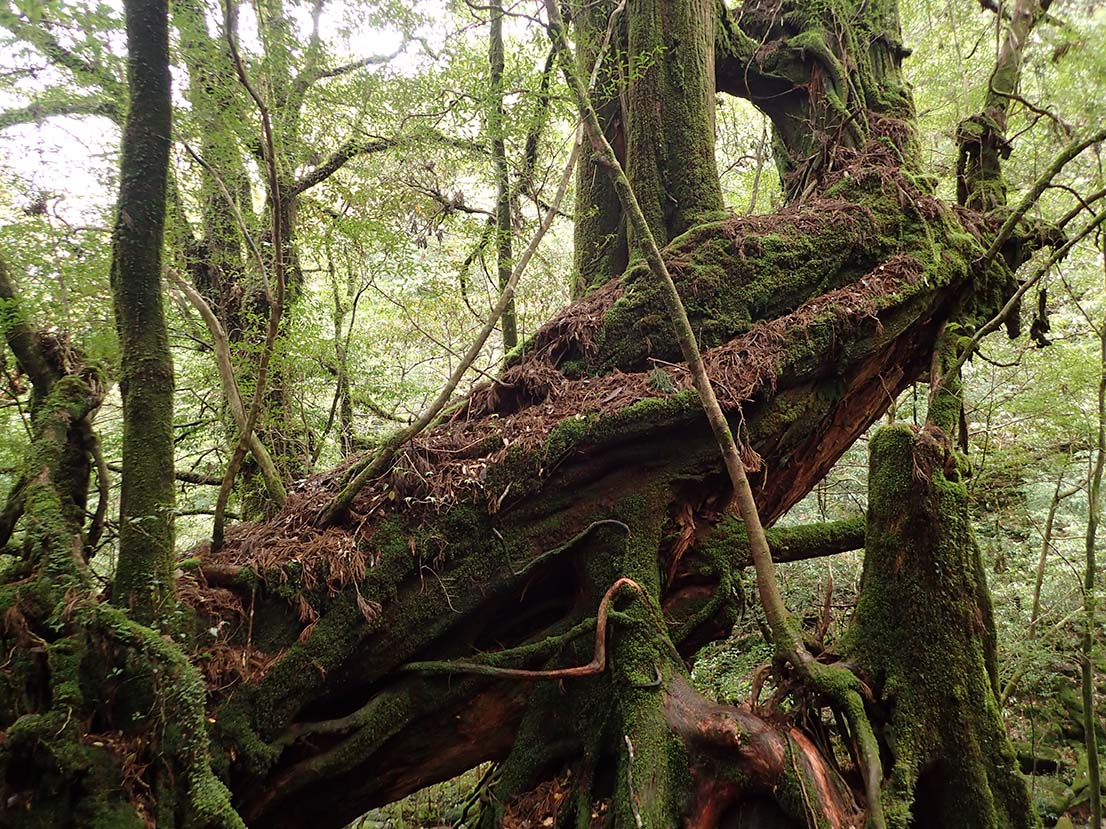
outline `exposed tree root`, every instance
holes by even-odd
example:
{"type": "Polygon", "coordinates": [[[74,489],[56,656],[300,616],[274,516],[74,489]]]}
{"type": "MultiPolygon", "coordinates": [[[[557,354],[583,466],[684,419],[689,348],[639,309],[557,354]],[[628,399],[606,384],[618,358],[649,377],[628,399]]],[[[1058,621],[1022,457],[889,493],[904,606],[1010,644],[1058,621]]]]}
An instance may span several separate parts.
{"type": "MultiPolygon", "coordinates": [[[[401,667],[402,671],[449,674],[460,673],[528,679],[564,679],[591,676],[601,673],[606,669],[606,647],[607,625],[611,602],[622,587],[629,587],[636,591],[648,605],[649,599],[640,585],[628,578],[619,578],[607,591],[600,602],[595,622],[595,647],[593,659],[584,666],[543,670],[529,670],[463,661],[441,661],[409,663],[401,667]]],[[[540,647],[546,647],[550,644],[562,644],[559,636],[555,643],[543,642],[535,643],[540,647]]],[[[516,655],[508,651],[496,654],[500,658],[516,655]]],[[[528,650],[536,649],[532,645],[528,650]]]]}

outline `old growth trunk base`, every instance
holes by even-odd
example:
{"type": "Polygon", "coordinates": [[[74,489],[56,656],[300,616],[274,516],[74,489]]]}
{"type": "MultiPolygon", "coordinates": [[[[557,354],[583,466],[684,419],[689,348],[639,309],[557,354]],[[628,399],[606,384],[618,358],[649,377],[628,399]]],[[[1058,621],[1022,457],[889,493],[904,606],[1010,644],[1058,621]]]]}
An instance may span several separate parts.
{"type": "Polygon", "coordinates": [[[869,509],[862,591],[851,636],[851,654],[865,670],[879,699],[889,777],[884,786],[889,826],[919,829],[1027,829],[1038,824],[997,704],[994,624],[982,561],[971,530],[966,488],[961,480],[963,462],[940,429],[897,425],[878,430],[870,443],[869,509]]]}

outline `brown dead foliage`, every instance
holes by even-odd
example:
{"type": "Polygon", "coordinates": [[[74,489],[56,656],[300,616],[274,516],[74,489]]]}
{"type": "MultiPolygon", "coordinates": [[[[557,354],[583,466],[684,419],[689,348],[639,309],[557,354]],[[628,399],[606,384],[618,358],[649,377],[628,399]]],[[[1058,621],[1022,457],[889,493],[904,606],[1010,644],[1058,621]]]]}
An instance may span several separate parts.
{"type": "Polygon", "coordinates": [[[210,633],[213,639],[209,644],[198,643],[192,654],[192,660],[202,674],[209,689],[216,692],[236,684],[258,678],[279,658],[282,652],[266,653],[259,650],[252,643],[251,616],[253,597],[241,595],[230,589],[206,583],[201,571],[190,571],[177,579],[177,594],[180,602],[194,610],[205,623],[211,625],[210,633]]]}
{"type": "Polygon", "coordinates": [[[264,675],[268,670],[284,654],[283,650],[270,653],[265,653],[248,643],[233,642],[222,638],[193,656],[192,660],[201,672],[210,693],[217,694],[240,683],[253,681],[264,675]]]}
{"type": "MultiPolygon", "coordinates": [[[[417,437],[398,454],[390,471],[368,484],[356,498],[348,524],[319,530],[313,520],[341,484],[342,469],[301,482],[291,494],[283,511],[267,523],[233,527],[218,560],[246,566],[268,579],[285,577],[290,565],[297,568],[302,586],[307,592],[321,587],[331,594],[362,581],[376,554],[372,540],[376,518],[396,511],[433,513],[460,502],[480,503],[493,514],[509,499],[511,493],[487,486],[489,469],[520,449],[534,459],[534,475],[545,476],[558,458],[543,458],[541,451],[555,426],[568,419],[610,414],[647,398],[665,397],[692,388],[690,374],[684,366],[658,363],[650,372],[612,372],[598,377],[568,378],[549,361],[557,350],[547,344],[507,370],[501,383],[483,384],[447,421],[417,437]],[[668,377],[667,392],[658,390],[657,371],[668,377]]],[[[744,335],[705,353],[705,361],[723,407],[732,412],[759,395],[772,393],[790,343],[816,325],[843,331],[867,323],[878,331],[881,300],[918,280],[922,269],[918,261],[906,255],[893,257],[856,282],[817,297],[781,318],[758,323],[744,335]]],[[[596,322],[584,322],[582,309],[576,308],[571,329],[577,332],[590,330],[596,322]]],[[[599,315],[604,303],[584,306],[599,315]]],[[[745,460],[755,467],[757,459],[750,451],[745,460]]]]}
{"type": "Polygon", "coordinates": [[[857,281],[808,301],[790,314],[757,325],[745,335],[707,352],[705,363],[723,409],[733,411],[762,391],[775,392],[777,373],[785,356],[789,336],[795,332],[807,332],[815,324],[832,325],[835,329],[871,321],[877,330],[881,330],[878,315],[880,299],[898,291],[905,285],[914,285],[923,271],[917,259],[904,254],[893,257],[857,281]]]}
{"type": "Polygon", "coordinates": [[[605,284],[585,297],[568,306],[554,318],[539,328],[530,342],[525,359],[556,365],[568,354],[588,355],[593,352],[595,345],[595,336],[601,327],[606,314],[624,292],[623,281],[615,279],[605,284]]]}
{"type": "MultiPolygon", "coordinates": [[[[351,584],[360,584],[381,553],[372,539],[381,516],[400,512],[410,517],[433,514],[458,503],[477,503],[493,514],[511,502],[510,486],[489,483],[489,471],[510,458],[532,464],[531,477],[543,478],[565,458],[548,456],[549,434],[565,420],[603,417],[647,398],[664,398],[693,388],[686,367],[655,360],[651,371],[612,371],[600,376],[570,377],[559,368],[563,360],[595,353],[597,336],[611,307],[624,294],[624,281],[617,279],[567,308],[535,334],[525,355],[513,362],[497,380],[483,383],[455,404],[448,419],[413,439],[397,454],[389,470],[360,490],[344,525],[318,529],[315,519],[344,483],[349,465],[295,484],[281,513],[266,523],[232,527],[218,563],[247,567],[267,580],[297,578],[301,595],[322,589],[332,596],[351,584]]],[[[743,335],[703,354],[723,409],[740,414],[742,404],[772,394],[801,337],[831,336],[863,326],[880,331],[878,314],[888,297],[921,278],[921,263],[907,255],[897,255],[854,282],[814,298],[782,317],[757,323],[743,335]]],[[[859,229],[872,218],[865,207],[815,196],[775,215],[734,218],[722,225],[739,258],[755,249],[757,236],[787,228],[800,233],[825,231],[827,219],[859,229]]],[[[926,218],[938,215],[943,205],[903,175],[897,150],[883,142],[873,142],[862,151],[841,147],[825,174],[825,186],[844,179],[871,181],[926,218]]],[[[305,597],[295,609],[310,631],[315,612],[305,597]]],[[[761,459],[745,444],[744,461],[755,470],[761,459]]],[[[674,269],[680,269],[681,250],[668,249],[674,269]]],[[[377,610],[366,601],[361,612],[369,619],[377,610]]],[[[216,615],[242,613],[230,604],[216,615]]],[[[433,556],[437,551],[412,550],[412,555],[433,556]]]]}
{"type": "Polygon", "coordinates": [[[556,826],[561,811],[569,801],[571,790],[571,773],[567,771],[564,775],[542,783],[534,789],[518,798],[506,808],[502,825],[505,829],[539,829],[556,826]]]}
{"type": "Polygon", "coordinates": [[[180,576],[177,581],[177,596],[182,603],[194,609],[206,618],[231,619],[244,619],[247,615],[243,598],[232,590],[207,584],[199,574],[191,572],[180,576]]]}
{"type": "Polygon", "coordinates": [[[149,735],[141,732],[124,734],[118,731],[103,732],[89,732],[81,735],[81,743],[108,751],[115,758],[115,767],[120,775],[120,787],[126,798],[133,806],[138,817],[151,829],[157,825],[155,815],[157,810],[154,794],[148,781],[147,771],[154,761],[151,757],[149,735]]]}

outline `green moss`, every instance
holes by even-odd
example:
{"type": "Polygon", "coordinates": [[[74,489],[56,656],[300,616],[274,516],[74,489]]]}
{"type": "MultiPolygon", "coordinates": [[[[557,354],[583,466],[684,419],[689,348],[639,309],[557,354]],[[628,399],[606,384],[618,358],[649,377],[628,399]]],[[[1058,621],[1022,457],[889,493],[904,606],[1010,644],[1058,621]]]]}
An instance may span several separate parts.
{"type": "Polygon", "coordinates": [[[596,413],[582,414],[567,418],[559,422],[550,433],[546,441],[546,457],[552,459],[559,459],[585,439],[589,434],[600,418],[596,413]]]}
{"type": "Polygon", "coordinates": [[[886,802],[890,827],[908,827],[912,818],[951,827],[989,826],[1013,829],[1034,826],[1036,821],[999,713],[988,667],[990,605],[968,517],[964,484],[944,478],[942,448],[905,425],[879,429],[870,442],[869,515],[864,578],[849,649],[865,666],[883,699],[894,707],[887,739],[894,756],[886,802]]]}
{"type": "MultiPolygon", "coordinates": [[[[902,210],[896,203],[883,210],[874,205],[871,213],[854,208],[801,214],[793,220],[780,220],[771,229],[754,225],[746,229],[743,219],[698,225],[674,240],[664,253],[703,349],[721,344],[749,330],[755,320],[778,317],[798,307],[807,298],[855,280],[875,267],[891,252],[902,249],[897,226],[888,226],[902,210]],[[872,243],[883,234],[887,236],[886,245],[872,243]],[[879,227],[875,216],[887,225],[879,227]]],[[[584,359],[589,372],[602,373],[614,368],[641,369],[649,356],[671,360],[680,358],[665,308],[662,288],[642,264],[623,275],[624,293],[609,310],[597,338],[597,349],[584,359]]],[[[865,193],[858,193],[854,181],[847,195],[864,203],[865,193]]],[[[889,198],[878,190],[880,200],[889,198]]]]}
{"type": "Polygon", "coordinates": [[[627,46],[625,142],[625,169],[653,236],[660,247],[710,214],[724,210],[714,153],[714,97],[713,56],[716,13],[712,2],[665,3],[647,0],[636,7],[627,24],[627,46]]]}

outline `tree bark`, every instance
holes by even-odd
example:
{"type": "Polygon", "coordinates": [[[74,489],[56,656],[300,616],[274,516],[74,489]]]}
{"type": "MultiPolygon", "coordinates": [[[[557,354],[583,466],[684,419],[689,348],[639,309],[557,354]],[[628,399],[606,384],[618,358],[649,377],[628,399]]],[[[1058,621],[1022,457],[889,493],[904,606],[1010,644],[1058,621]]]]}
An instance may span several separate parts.
{"type": "Polygon", "coordinates": [[[657,245],[662,246],[691,227],[717,215],[724,210],[714,151],[715,121],[715,73],[714,60],[716,9],[713,0],[628,0],[627,11],[626,124],[626,173],[657,245]]]}
{"type": "Polygon", "coordinates": [[[161,0],[134,0],[126,5],[130,105],[123,140],[118,216],[114,232],[111,277],[116,322],[121,352],[120,387],[124,417],[119,549],[113,600],[149,623],[173,605],[174,540],[173,367],[166,330],[161,289],[161,260],[171,128],[171,111],[167,4],[161,0]]]}
{"type": "MultiPolygon", "coordinates": [[[[625,270],[629,256],[627,232],[618,197],[609,178],[590,153],[585,153],[579,162],[576,180],[576,202],[574,210],[574,262],[573,299],[581,298],[589,290],[613,279],[625,270]]],[[[582,77],[591,77],[597,60],[601,62],[592,93],[604,132],[621,160],[626,160],[622,86],[624,76],[623,57],[626,39],[625,13],[614,0],[600,2],[576,2],[573,7],[576,39],[577,70],[582,77]],[[608,47],[599,51],[609,29],[612,35],[608,47]]]]}
{"type": "MultiPolygon", "coordinates": [[[[489,75],[490,83],[487,128],[491,146],[496,192],[495,216],[497,276],[500,292],[507,287],[513,269],[512,238],[513,230],[511,197],[505,140],[506,124],[503,95],[504,53],[502,0],[491,0],[491,30],[489,40],[489,75]]],[[[515,305],[513,299],[501,318],[503,353],[511,351],[518,343],[517,323],[515,305]]]]}
{"type": "Polygon", "coordinates": [[[971,529],[966,490],[960,479],[959,460],[943,431],[899,425],[882,429],[872,437],[865,567],[849,652],[864,667],[875,694],[887,708],[885,737],[892,759],[885,791],[890,827],[1031,827],[1038,824],[999,710],[994,622],[984,569],[971,529]]]}

